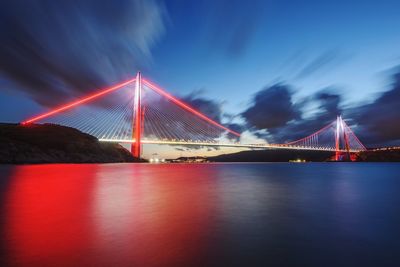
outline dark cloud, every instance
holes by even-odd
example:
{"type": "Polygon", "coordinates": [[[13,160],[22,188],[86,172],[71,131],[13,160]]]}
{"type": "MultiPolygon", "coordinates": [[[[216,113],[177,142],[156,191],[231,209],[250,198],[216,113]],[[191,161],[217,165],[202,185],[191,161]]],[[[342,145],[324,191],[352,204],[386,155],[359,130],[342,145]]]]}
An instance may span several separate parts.
{"type": "Polygon", "coordinates": [[[250,107],[240,115],[245,118],[249,126],[256,129],[266,129],[270,130],[285,126],[289,121],[298,119],[301,115],[301,112],[297,106],[292,103],[292,91],[287,85],[277,84],[270,87],[268,87],[260,91],[254,96],[250,107]]]}
{"type": "MultiPolygon", "coordinates": [[[[243,125],[231,122],[235,117],[231,115],[222,113],[222,103],[209,99],[204,98],[199,95],[203,90],[200,91],[195,91],[191,94],[183,98],[183,101],[187,103],[192,107],[198,111],[202,113],[208,117],[230,129],[237,132],[242,132],[244,129],[243,125]],[[223,123],[222,118],[228,119],[230,121],[227,123],[223,123]]],[[[237,137],[229,133],[229,138],[236,139],[237,137]]],[[[221,137],[219,135],[213,137],[221,137]]]]}
{"type": "Polygon", "coordinates": [[[270,131],[271,136],[274,142],[283,143],[300,139],[313,133],[327,125],[336,119],[336,116],[341,115],[343,111],[340,107],[342,96],[336,93],[334,88],[329,88],[322,91],[298,104],[298,108],[303,110],[305,106],[311,103],[317,105],[316,109],[311,117],[304,118],[302,117],[292,121],[283,127],[278,128],[270,131]]]}
{"type": "Polygon", "coordinates": [[[204,98],[199,96],[197,90],[196,92],[189,95],[185,97],[183,97],[183,101],[187,103],[192,107],[204,114],[208,116],[210,118],[219,123],[221,123],[222,114],[221,103],[219,103],[213,100],[204,98]]]}
{"type": "Polygon", "coordinates": [[[383,143],[400,145],[400,70],[397,73],[393,75],[393,82],[390,90],[382,94],[372,103],[354,108],[347,111],[349,117],[353,118],[354,124],[357,124],[357,133],[361,140],[372,145],[378,145],[383,143]]]}
{"type": "Polygon", "coordinates": [[[252,130],[254,135],[259,138],[263,138],[272,143],[283,143],[299,139],[308,135],[320,129],[335,120],[337,115],[341,115],[343,111],[340,106],[342,97],[337,92],[337,88],[327,88],[312,96],[293,104],[293,96],[294,92],[289,86],[278,84],[264,89],[258,92],[254,97],[251,106],[245,111],[241,115],[252,130]],[[316,106],[312,116],[307,116],[305,119],[303,113],[306,107],[311,104],[316,106]]]}
{"type": "Polygon", "coordinates": [[[131,75],[136,68],[145,66],[151,55],[150,50],[163,32],[163,7],[153,0],[126,0],[104,1],[91,0],[77,1],[61,0],[57,1],[47,0],[26,1],[21,0],[1,1],[0,7],[0,73],[19,84],[23,92],[40,104],[53,106],[57,102],[66,100],[82,93],[126,78],[131,75]]]}
{"type": "Polygon", "coordinates": [[[327,91],[323,92],[317,93],[314,99],[320,102],[320,107],[323,111],[322,113],[326,115],[330,116],[333,114],[339,115],[342,111],[339,106],[339,105],[341,101],[341,96],[338,94],[333,93],[327,91]]]}
{"type": "Polygon", "coordinates": [[[235,123],[225,123],[224,125],[231,130],[235,131],[236,132],[240,133],[246,130],[245,126],[241,124],[235,123]]]}

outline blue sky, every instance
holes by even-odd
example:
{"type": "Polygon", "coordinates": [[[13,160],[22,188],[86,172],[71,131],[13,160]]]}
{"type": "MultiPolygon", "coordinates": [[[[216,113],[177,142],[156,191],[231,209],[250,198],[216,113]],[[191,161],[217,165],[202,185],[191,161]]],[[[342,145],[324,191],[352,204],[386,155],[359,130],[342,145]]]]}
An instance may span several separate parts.
{"type": "MultiPolygon", "coordinates": [[[[253,1],[220,0],[186,1],[172,0],[168,1],[136,0],[101,1],[87,0],[78,2],[41,0],[32,2],[10,0],[0,3],[1,64],[0,69],[0,121],[19,121],[62,102],[130,77],[140,69],[144,75],[178,96],[183,97],[196,92],[198,98],[204,98],[220,105],[222,112],[236,116],[238,122],[259,131],[258,125],[248,125],[242,114],[254,104],[257,93],[276,84],[285,85],[290,93],[289,102],[282,106],[301,104],[299,117],[285,119],[279,129],[267,129],[273,139],[273,133],[282,135],[288,125],[318,118],[321,109],[316,96],[323,91],[340,98],[336,110],[350,114],[360,114],[361,109],[355,112],[354,108],[363,107],[377,101],[383,92],[393,90],[393,70],[400,64],[400,20],[398,13],[400,2],[387,0],[375,1],[291,1],[287,0],[253,1]]],[[[397,138],[383,139],[383,143],[397,142],[397,138]]],[[[379,143],[379,137],[369,139],[373,143],[379,143]]],[[[266,120],[275,114],[265,114],[266,120]]]]}

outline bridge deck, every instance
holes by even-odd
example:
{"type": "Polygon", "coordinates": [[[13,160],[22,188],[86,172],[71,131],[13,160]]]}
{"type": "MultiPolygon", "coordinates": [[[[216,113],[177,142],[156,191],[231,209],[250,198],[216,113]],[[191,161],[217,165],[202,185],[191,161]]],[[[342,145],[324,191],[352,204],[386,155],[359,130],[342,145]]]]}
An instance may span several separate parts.
{"type": "MultiPolygon", "coordinates": [[[[173,140],[148,140],[142,139],[141,142],[143,144],[171,145],[194,146],[192,145],[201,146],[207,146],[230,147],[246,148],[267,149],[279,149],[296,150],[319,151],[324,151],[337,152],[335,148],[315,147],[306,147],[292,146],[281,144],[253,144],[231,143],[204,142],[175,141],[173,140]]],[[[99,139],[99,141],[104,142],[127,143],[135,143],[135,140],[117,139],[99,139]]],[[[354,153],[362,150],[356,150],[352,149],[348,151],[354,153]]],[[[342,149],[338,152],[348,152],[342,149]]]]}

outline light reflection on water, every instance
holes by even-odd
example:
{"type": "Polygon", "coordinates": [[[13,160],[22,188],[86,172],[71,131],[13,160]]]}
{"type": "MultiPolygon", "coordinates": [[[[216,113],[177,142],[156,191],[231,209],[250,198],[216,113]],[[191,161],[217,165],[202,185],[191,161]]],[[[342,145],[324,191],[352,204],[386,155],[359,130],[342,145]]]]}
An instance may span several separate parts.
{"type": "Polygon", "coordinates": [[[399,241],[399,215],[400,165],[396,164],[194,164],[158,165],[138,164],[46,165],[0,166],[0,170],[3,176],[0,184],[1,200],[1,264],[13,266],[204,266],[232,266],[278,264],[301,264],[309,266],[342,266],[360,264],[373,266],[377,264],[392,263],[400,246],[399,241]]]}

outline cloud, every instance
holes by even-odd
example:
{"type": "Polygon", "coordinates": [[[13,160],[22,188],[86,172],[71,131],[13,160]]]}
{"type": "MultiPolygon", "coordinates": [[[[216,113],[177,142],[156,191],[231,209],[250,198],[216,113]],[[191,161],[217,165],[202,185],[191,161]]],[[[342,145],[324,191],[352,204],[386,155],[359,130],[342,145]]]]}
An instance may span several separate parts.
{"type": "Polygon", "coordinates": [[[330,123],[336,119],[336,116],[342,114],[343,111],[340,106],[342,97],[338,94],[334,93],[335,89],[334,88],[324,89],[324,90],[305,100],[299,105],[299,109],[304,110],[304,107],[310,103],[316,105],[312,116],[305,118],[302,116],[297,119],[292,121],[283,127],[270,131],[272,137],[274,142],[283,143],[300,139],[309,135],[317,131],[330,123]]]}
{"type": "Polygon", "coordinates": [[[337,89],[332,87],[324,89],[314,95],[293,103],[293,95],[295,92],[289,85],[277,84],[265,88],[256,93],[252,100],[250,107],[241,114],[252,134],[258,138],[264,139],[271,143],[283,143],[299,139],[308,135],[320,129],[335,120],[337,115],[342,114],[341,102],[342,96],[337,93],[337,89]],[[304,111],[309,104],[315,107],[312,111],[312,115],[305,118],[304,111]]]}
{"type": "Polygon", "coordinates": [[[20,0],[2,1],[0,5],[0,73],[9,79],[17,83],[24,93],[41,105],[50,106],[96,88],[128,78],[136,68],[140,67],[144,68],[151,59],[151,49],[164,33],[164,8],[158,2],[150,0],[131,0],[99,1],[95,0],[75,1],[61,0],[57,1],[47,0],[28,1],[20,0]]]}
{"type": "Polygon", "coordinates": [[[265,137],[269,135],[268,134],[266,131],[267,130],[257,130],[255,131],[245,130],[241,133],[240,142],[247,144],[253,144],[268,143],[265,137]]]}
{"type": "Polygon", "coordinates": [[[235,131],[236,132],[240,133],[246,130],[245,126],[242,124],[236,123],[230,122],[232,123],[224,123],[224,126],[231,130],[235,131]]]}
{"type": "Polygon", "coordinates": [[[222,103],[217,102],[213,100],[204,98],[200,96],[199,95],[200,91],[196,91],[191,94],[187,95],[187,96],[182,98],[184,102],[189,104],[192,107],[198,111],[204,114],[215,121],[219,123],[221,123],[222,113],[222,103]]]}
{"type": "Polygon", "coordinates": [[[267,87],[259,92],[253,97],[251,105],[248,109],[244,111],[241,115],[247,122],[248,126],[258,130],[265,129],[269,129],[269,130],[285,126],[289,121],[297,119],[301,116],[301,112],[297,106],[292,103],[292,91],[287,85],[277,84],[270,87],[267,87]]]}
{"type": "Polygon", "coordinates": [[[390,89],[382,94],[373,102],[369,104],[350,109],[347,112],[357,127],[357,134],[363,142],[374,145],[378,145],[383,143],[390,144],[400,144],[400,97],[400,68],[398,68],[396,73],[392,77],[393,81],[390,89]]]}
{"type": "MultiPolygon", "coordinates": [[[[240,132],[244,129],[243,125],[236,123],[232,122],[235,117],[228,114],[223,113],[222,108],[223,103],[202,97],[200,95],[204,90],[198,91],[198,90],[193,92],[187,96],[182,98],[183,101],[188,104],[196,110],[200,112],[215,121],[236,132],[240,132]],[[229,119],[229,122],[223,123],[221,118],[229,119]]],[[[221,136],[223,129],[220,133],[215,132],[216,135],[212,136],[210,131],[209,137],[220,138],[236,139],[236,137],[231,134],[227,134],[227,136],[221,136]]],[[[191,131],[188,128],[187,131],[191,131]]]]}

